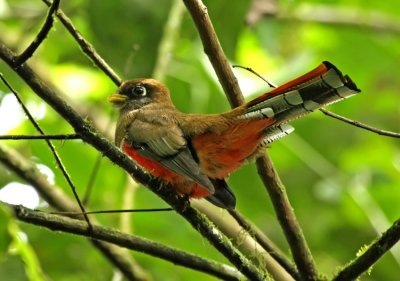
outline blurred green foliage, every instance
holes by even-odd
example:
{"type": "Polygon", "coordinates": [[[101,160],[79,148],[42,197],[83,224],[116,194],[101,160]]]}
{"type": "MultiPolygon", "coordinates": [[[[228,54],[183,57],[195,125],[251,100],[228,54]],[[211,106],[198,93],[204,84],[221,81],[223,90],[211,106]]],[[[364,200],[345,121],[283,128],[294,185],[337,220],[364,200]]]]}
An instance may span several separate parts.
{"type": "MultiPolygon", "coordinates": [[[[251,1],[205,1],[224,50],[232,63],[251,67],[275,83],[280,84],[311,69],[324,60],[329,60],[350,76],[364,93],[329,107],[334,112],[386,130],[400,131],[400,83],[398,67],[400,63],[400,7],[396,0],[380,1],[343,0],[339,1],[278,1],[278,8],[287,19],[261,18],[250,26],[245,23],[251,7],[251,1]],[[328,16],[330,12],[340,11],[334,23],[329,24],[307,21],[307,16],[328,16]],[[344,24],[350,14],[361,26],[344,24]],[[300,14],[303,20],[289,19],[300,14]],[[322,7],[327,14],[319,14],[322,7]],[[383,28],[368,27],[375,24],[383,28]]],[[[342,123],[316,112],[295,122],[296,133],[273,144],[269,151],[286,186],[290,198],[320,271],[331,276],[339,267],[355,257],[358,250],[370,242],[400,216],[400,140],[376,135],[342,123]]],[[[143,0],[117,1],[71,0],[62,2],[62,8],[81,32],[95,47],[103,58],[124,78],[152,76],[171,1],[143,0]]],[[[58,20],[48,38],[29,62],[45,79],[53,84],[90,119],[95,119],[105,126],[115,110],[106,102],[106,98],[116,87],[104,74],[93,66],[58,20]]],[[[172,91],[172,97],[178,108],[186,112],[214,113],[229,110],[228,105],[202,47],[191,19],[186,12],[168,65],[165,82],[172,91]]],[[[20,223],[41,265],[43,274],[52,280],[110,280],[114,274],[112,266],[83,238],[49,231],[20,223]]],[[[175,213],[132,214],[130,232],[223,262],[227,261],[175,213]]],[[[232,175],[229,182],[238,196],[238,209],[257,225],[289,255],[288,248],[265,190],[257,176],[253,165],[247,165],[232,175]]],[[[23,50],[34,37],[46,14],[46,7],[41,1],[15,0],[0,0],[0,39],[17,51],[23,50]]],[[[126,181],[125,173],[104,159],[97,177],[89,205],[91,209],[123,209],[126,181]]],[[[54,143],[82,197],[98,153],[78,140],[54,143]]],[[[72,128],[49,107],[43,112],[43,102],[1,61],[0,70],[20,93],[30,109],[37,113],[40,124],[47,134],[70,133],[72,128]]],[[[132,253],[142,266],[157,280],[215,280],[211,277],[138,253],[132,253]]],[[[36,163],[46,165],[55,173],[55,183],[71,194],[44,141],[2,141],[18,150],[36,163]]],[[[377,263],[370,274],[363,276],[361,280],[393,280],[400,270],[400,252],[397,246],[377,263]]],[[[1,251],[0,276],[7,276],[7,280],[27,280],[21,273],[22,260],[1,251]]],[[[267,91],[267,86],[257,78],[241,70],[235,70],[244,93],[248,98],[267,91]]],[[[135,190],[133,208],[161,207],[165,204],[143,187],[135,190]]],[[[33,127],[25,118],[18,126],[1,134],[35,134],[33,127]]],[[[0,165],[0,187],[19,179],[0,165]]],[[[106,225],[120,228],[119,215],[104,215],[97,218],[106,225]]],[[[0,103],[10,93],[4,86],[0,85],[0,103]]]]}

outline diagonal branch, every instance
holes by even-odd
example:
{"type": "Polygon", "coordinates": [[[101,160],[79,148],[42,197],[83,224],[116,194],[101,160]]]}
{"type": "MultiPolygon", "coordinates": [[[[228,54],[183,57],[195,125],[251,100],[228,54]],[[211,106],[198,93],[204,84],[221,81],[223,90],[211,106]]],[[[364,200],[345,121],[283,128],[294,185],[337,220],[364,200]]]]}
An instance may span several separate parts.
{"type": "MultiPolygon", "coordinates": [[[[58,18],[80,46],[82,51],[89,57],[96,66],[100,69],[117,85],[121,85],[121,80],[118,76],[113,70],[97,52],[93,46],[93,45],[88,42],[75,27],[70,20],[64,13],[60,8],[56,14],[58,18]]],[[[47,0],[42,0],[46,5],[51,6],[53,1],[47,0]]]]}
{"type": "Polygon", "coordinates": [[[202,272],[216,276],[225,280],[240,280],[244,277],[234,268],[182,251],[166,245],[130,234],[123,233],[113,229],[93,224],[93,228],[90,232],[83,221],[33,210],[20,206],[16,206],[8,205],[13,208],[15,214],[18,219],[27,223],[42,226],[54,231],[59,231],[84,236],[88,238],[110,243],[129,249],[141,252],[155,256],[179,265],[198,270],[202,272]]]}
{"type": "MultiPolygon", "coordinates": [[[[270,253],[261,246],[251,233],[247,232],[238,222],[233,216],[229,216],[225,210],[222,214],[220,209],[211,205],[207,201],[196,200],[193,204],[196,208],[206,215],[213,223],[217,225],[222,232],[227,235],[234,245],[255,264],[260,267],[265,268],[275,281],[291,281],[300,280],[299,274],[297,272],[297,277],[293,277],[282,264],[275,259],[270,253]]],[[[297,270],[292,266],[295,272],[297,270]]]]}
{"type": "MultiPolygon", "coordinates": [[[[82,212],[87,223],[90,229],[91,226],[89,219],[85,212],[85,209],[77,193],[76,188],[71,178],[62,162],[62,161],[55,148],[51,141],[48,139],[44,139],[47,144],[56,161],[57,165],[62,173],[72,191],[75,198],[82,212]]],[[[23,102],[19,96],[19,95],[12,87],[4,77],[0,73],[0,77],[7,87],[14,95],[21,106],[24,112],[37,131],[42,135],[45,135],[44,131],[41,128],[30,113],[28,109],[23,102]]]]}
{"type": "MultiPolygon", "coordinates": [[[[157,179],[152,179],[145,173],[135,165],[133,161],[97,132],[69,105],[55,94],[55,92],[42,81],[33,71],[28,65],[24,64],[19,67],[13,69],[35,92],[39,96],[61,115],[65,120],[71,124],[77,133],[81,135],[83,140],[88,143],[101,152],[113,162],[124,169],[140,183],[146,186],[168,203],[214,246],[219,251],[226,257],[247,277],[252,280],[265,280],[265,274],[256,267],[232,245],[230,241],[205,217],[197,211],[189,206],[173,191],[171,186],[167,185],[160,188],[160,184],[157,179]]],[[[0,43],[0,56],[11,68],[15,59],[15,54],[3,44],[0,43]]]]}
{"type": "Polygon", "coordinates": [[[314,262],[300,226],[296,218],[284,187],[279,176],[276,171],[270,158],[266,155],[265,155],[256,160],[258,172],[269,194],[278,218],[290,247],[293,255],[294,260],[303,279],[306,280],[318,280],[314,262]]]}
{"type": "MultiPolygon", "coordinates": [[[[95,181],[101,166],[102,160],[103,158],[101,154],[98,154],[94,165],[90,174],[88,182],[86,186],[84,195],[82,201],[85,206],[89,205],[89,200],[92,193],[95,181]]],[[[106,128],[110,129],[112,124],[112,118],[110,118],[107,123],[106,128]]]]}
{"type": "Polygon", "coordinates": [[[33,54],[45,39],[47,36],[53,25],[54,20],[53,15],[58,8],[60,3],[60,0],[54,0],[49,9],[45,22],[36,37],[26,49],[18,56],[17,57],[15,61],[15,66],[18,66],[22,64],[28,60],[33,54]]]}
{"type": "Polygon", "coordinates": [[[400,220],[398,220],[376,240],[370,245],[369,245],[367,250],[346,266],[331,280],[335,281],[339,281],[354,280],[376,263],[379,258],[380,258],[396,244],[400,239],[400,220]]]}
{"type": "MultiPolygon", "coordinates": [[[[270,196],[280,223],[284,231],[300,274],[304,280],[317,280],[318,276],[312,256],[299,224],[291,206],[284,187],[268,155],[265,155],[257,160],[257,165],[258,171],[270,196]]],[[[237,83],[237,81],[227,60],[224,54],[207,13],[207,9],[200,0],[184,0],[187,7],[190,12],[200,34],[205,51],[213,65],[219,79],[232,106],[237,106],[243,103],[244,100],[237,83]]]]}
{"type": "Polygon", "coordinates": [[[256,242],[260,244],[262,248],[276,260],[295,280],[300,280],[300,276],[296,268],[292,264],[270,240],[257,228],[252,225],[241,213],[236,210],[229,210],[230,215],[236,220],[241,227],[249,233],[254,238],[256,242]]]}

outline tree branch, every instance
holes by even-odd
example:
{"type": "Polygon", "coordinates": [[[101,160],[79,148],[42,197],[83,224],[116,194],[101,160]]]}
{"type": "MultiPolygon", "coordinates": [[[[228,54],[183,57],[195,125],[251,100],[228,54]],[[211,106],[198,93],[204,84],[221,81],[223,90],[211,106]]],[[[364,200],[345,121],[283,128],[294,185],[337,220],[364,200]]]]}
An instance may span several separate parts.
{"type": "Polygon", "coordinates": [[[88,238],[110,243],[129,249],[141,252],[155,256],[179,265],[194,269],[226,280],[239,280],[244,277],[235,269],[226,265],[209,260],[200,257],[150,240],[133,235],[128,234],[109,228],[104,227],[97,225],[93,225],[93,229],[89,231],[86,224],[82,221],[57,215],[54,215],[43,212],[31,210],[22,206],[16,206],[8,205],[13,208],[15,214],[18,219],[27,223],[45,227],[53,231],[60,231],[87,237],[88,238]]]}
{"type": "Polygon", "coordinates": [[[289,201],[286,191],[282,182],[274,167],[271,159],[266,154],[256,160],[257,168],[259,174],[269,194],[278,218],[290,247],[296,264],[303,280],[318,280],[316,269],[310,251],[306,242],[301,228],[294,214],[293,209],[289,201]]]}
{"type": "MultiPolygon", "coordinates": [[[[318,276],[310,251],[301,229],[289,201],[284,187],[269,157],[266,155],[257,160],[257,165],[258,171],[269,193],[279,220],[288,241],[296,264],[301,275],[304,280],[317,280],[318,276]]],[[[233,107],[243,104],[244,100],[235,77],[229,64],[224,54],[207,13],[207,9],[200,0],[184,0],[187,7],[190,12],[199,32],[205,51],[209,58],[214,68],[228,98],[233,107]]]]}
{"type": "Polygon", "coordinates": [[[222,232],[227,235],[234,245],[255,264],[260,267],[264,267],[273,278],[273,280],[280,281],[291,281],[300,280],[300,278],[293,278],[281,264],[269,253],[255,240],[253,235],[248,232],[240,226],[233,216],[229,216],[224,210],[222,214],[220,209],[205,201],[198,200],[198,201],[193,202],[193,205],[208,217],[213,223],[217,225],[222,232]]]}
{"type": "Polygon", "coordinates": [[[229,210],[230,214],[243,229],[247,231],[248,234],[254,237],[255,241],[260,244],[260,246],[278,262],[295,280],[300,280],[301,278],[298,271],[292,264],[281,252],[259,229],[255,227],[244,217],[236,210],[229,210]]]}
{"type": "Polygon", "coordinates": [[[350,119],[334,113],[323,108],[318,109],[326,115],[354,126],[363,129],[376,133],[380,135],[392,137],[396,138],[400,138],[400,133],[390,132],[392,131],[387,131],[379,129],[373,127],[354,120],[350,119]]]}
{"type": "Polygon", "coordinates": [[[376,263],[379,258],[380,258],[396,244],[400,239],[400,220],[397,220],[395,223],[370,245],[369,245],[367,250],[346,266],[331,280],[336,281],[341,281],[354,280],[376,263]]]}
{"type": "MultiPolygon", "coordinates": [[[[225,256],[247,277],[252,280],[264,280],[265,274],[260,271],[230,243],[231,242],[213,226],[208,219],[189,206],[174,192],[172,187],[167,184],[161,188],[158,180],[151,178],[144,172],[135,165],[133,161],[97,132],[71,107],[56,95],[54,91],[43,82],[32,70],[28,65],[24,64],[19,67],[13,69],[35,92],[39,96],[61,115],[65,120],[71,124],[77,133],[81,135],[83,140],[88,143],[101,152],[113,162],[124,169],[140,183],[146,186],[168,203],[194,227],[198,231],[209,240],[211,244],[225,256]]],[[[0,57],[8,64],[12,67],[15,57],[14,53],[0,42],[0,57]]]]}

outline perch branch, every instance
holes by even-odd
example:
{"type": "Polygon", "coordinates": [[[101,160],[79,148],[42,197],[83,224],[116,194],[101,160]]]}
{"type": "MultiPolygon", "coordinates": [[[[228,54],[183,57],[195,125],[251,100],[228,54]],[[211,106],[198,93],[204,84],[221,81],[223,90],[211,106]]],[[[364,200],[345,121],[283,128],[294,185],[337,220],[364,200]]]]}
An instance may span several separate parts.
{"type": "Polygon", "coordinates": [[[42,226],[54,231],[60,231],[87,237],[88,238],[110,243],[117,245],[121,247],[141,252],[155,256],[179,265],[194,269],[226,280],[239,280],[244,277],[235,269],[226,265],[202,258],[193,254],[178,250],[172,247],[153,241],[133,235],[128,234],[109,228],[97,225],[93,225],[92,231],[88,231],[87,226],[83,221],[61,216],[46,213],[29,209],[22,206],[16,206],[8,205],[13,208],[15,214],[18,219],[27,223],[42,226]]]}
{"type": "MultiPolygon", "coordinates": [[[[272,201],[280,223],[284,231],[300,274],[304,280],[317,280],[318,276],[312,256],[299,224],[291,206],[284,187],[279,178],[270,158],[266,155],[257,160],[257,165],[258,171],[266,187],[272,201]]],[[[200,0],[184,0],[187,7],[190,12],[199,32],[205,51],[213,65],[219,79],[230,102],[233,107],[238,106],[244,102],[244,100],[238,85],[237,81],[219,43],[208,14],[207,9],[200,0]]]]}

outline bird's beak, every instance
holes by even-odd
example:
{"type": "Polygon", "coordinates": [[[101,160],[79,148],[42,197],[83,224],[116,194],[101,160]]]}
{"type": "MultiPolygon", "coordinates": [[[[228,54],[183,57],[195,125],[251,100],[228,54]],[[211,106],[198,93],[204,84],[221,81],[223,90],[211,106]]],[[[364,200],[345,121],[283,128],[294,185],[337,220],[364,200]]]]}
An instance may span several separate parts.
{"type": "Polygon", "coordinates": [[[108,97],[108,101],[113,104],[116,105],[121,105],[125,102],[128,97],[126,95],[122,95],[117,92],[114,93],[110,96],[108,97]]]}

